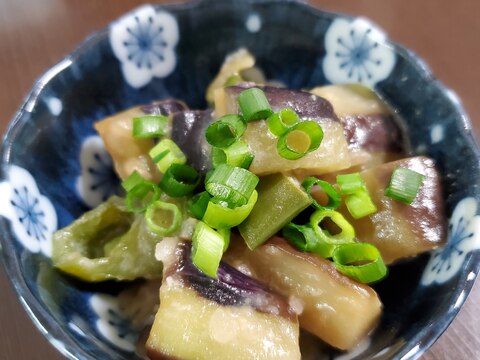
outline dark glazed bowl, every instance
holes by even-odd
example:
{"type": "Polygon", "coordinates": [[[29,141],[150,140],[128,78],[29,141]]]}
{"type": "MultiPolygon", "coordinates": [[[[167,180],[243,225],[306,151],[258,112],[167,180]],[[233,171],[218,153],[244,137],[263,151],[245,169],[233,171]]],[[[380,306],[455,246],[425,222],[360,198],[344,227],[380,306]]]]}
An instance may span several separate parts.
{"type": "Polygon", "coordinates": [[[268,78],[278,80],[293,88],[305,88],[329,83],[360,82],[375,89],[403,119],[412,154],[425,154],[435,159],[442,174],[449,226],[448,244],[435,252],[421,256],[414,261],[391,267],[390,277],[376,287],[385,306],[385,311],[378,329],[351,354],[325,353],[318,358],[387,359],[416,359],[439,337],[456,315],[473,285],[480,266],[479,167],[478,149],[472,135],[468,118],[455,95],[435,79],[423,62],[408,50],[388,40],[383,33],[367,20],[323,12],[296,1],[247,1],[241,0],[205,1],[169,6],[146,5],[128,14],[89,38],[76,50],[47,72],[35,85],[9,127],[1,149],[2,161],[0,177],[0,225],[3,262],[23,305],[38,327],[61,352],[71,359],[132,359],[136,334],[119,310],[115,295],[123,290],[120,284],[86,286],[70,279],[52,269],[50,259],[51,234],[109,195],[117,185],[110,161],[92,127],[92,122],[131,106],[169,97],[183,99],[193,108],[205,108],[204,92],[226,55],[240,47],[247,47],[255,56],[268,78]]]}

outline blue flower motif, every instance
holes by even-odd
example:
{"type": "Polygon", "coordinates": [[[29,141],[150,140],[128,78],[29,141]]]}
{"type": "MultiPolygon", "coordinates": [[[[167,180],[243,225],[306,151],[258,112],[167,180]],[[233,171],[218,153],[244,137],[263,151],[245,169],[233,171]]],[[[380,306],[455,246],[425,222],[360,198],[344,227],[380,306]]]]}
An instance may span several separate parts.
{"type": "Polygon", "coordinates": [[[28,235],[35,237],[38,241],[46,239],[46,233],[48,229],[44,223],[45,219],[45,214],[39,205],[39,199],[34,195],[30,194],[25,185],[20,188],[13,187],[13,193],[10,202],[15,209],[18,217],[18,221],[24,225],[28,235]]]}
{"type": "Polygon", "coordinates": [[[47,256],[51,256],[51,237],[57,226],[57,218],[55,210],[49,199],[40,194],[35,181],[30,173],[24,169],[14,165],[10,165],[6,170],[6,181],[0,183],[0,214],[10,220],[16,239],[26,248],[33,253],[41,252],[47,256]]]}
{"type": "Polygon", "coordinates": [[[174,49],[178,41],[178,24],[173,16],[165,12],[156,12],[151,5],[145,5],[128,14],[112,24],[110,32],[110,42],[114,53],[122,64],[122,69],[125,79],[132,87],[139,88],[149,83],[153,77],[166,77],[172,72],[176,64],[176,57],[174,49]]]}
{"type": "Polygon", "coordinates": [[[457,204],[449,223],[449,236],[447,244],[443,247],[433,252],[422,276],[421,283],[427,285],[434,283],[443,283],[451,279],[460,269],[468,253],[476,249],[480,249],[480,216],[476,215],[477,207],[477,201],[473,198],[466,198],[457,204]]]}
{"type": "Polygon", "coordinates": [[[395,55],[391,48],[386,45],[386,36],[379,30],[366,20],[361,18],[350,21],[339,18],[334,21],[327,31],[325,39],[326,56],[323,61],[323,68],[326,78],[333,83],[361,83],[367,86],[373,87],[377,82],[382,80],[389,76],[395,63],[395,55]]]}
{"type": "Polygon", "coordinates": [[[110,342],[119,348],[126,351],[133,352],[135,349],[135,345],[138,338],[138,329],[132,329],[131,321],[124,316],[123,316],[118,303],[118,297],[105,294],[93,294],[89,301],[90,305],[98,317],[95,324],[99,333],[110,342]]]}
{"type": "Polygon", "coordinates": [[[112,159],[106,150],[100,136],[90,136],[84,140],[81,147],[80,156],[81,174],[77,180],[76,187],[82,201],[88,206],[92,208],[107,200],[112,195],[118,192],[118,177],[114,171],[112,159]]]}

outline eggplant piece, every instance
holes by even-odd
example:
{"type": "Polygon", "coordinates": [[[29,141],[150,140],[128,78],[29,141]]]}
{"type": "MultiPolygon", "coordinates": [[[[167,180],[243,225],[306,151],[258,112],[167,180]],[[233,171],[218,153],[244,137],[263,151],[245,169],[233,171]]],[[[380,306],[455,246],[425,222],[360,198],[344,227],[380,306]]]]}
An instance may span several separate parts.
{"type": "MultiPolygon", "coordinates": [[[[292,109],[299,115],[302,120],[312,120],[316,122],[322,127],[324,134],[323,141],[318,149],[297,160],[288,160],[280,156],[277,151],[277,138],[270,133],[265,121],[257,121],[249,122],[247,129],[242,138],[248,143],[255,157],[249,170],[258,175],[262,175],[299,169],[305,170],[312,174],[323,174],[344,169],[350,167],[350,156],[342,125],[333,111],[331,104],[326,100],[306,92],[268,86],[255,86],[263,89],[272,109],[276,111],[287,107],[292,109]]],[[[215,112],[216,116],[221,116],[230,113],[238,113],[237,97],[240,92],[255,85],[249,84],[242,84],[242,86],[232,86],[216,91],[215,112]]]]}
{"type": "Polygon", "coordinates": [[[132,134],[133,118],[146,115],[163,115],[167,116],[174,112],[185,109],[187,105],[176,100],[166,100],[153,103],[149,105],[134,107],[106,118],[98,122],[93,125],[101,137],[107,150],[111,156],[113,161],[115,170],[121,179],[126,179],[135,169],[145,178],[157,182],[159,181],[161,175],[157,167],[148,154],[154,143],[152,139],[140,139],[134,138],[132,134]]]}
{"type": "MultiPolygon", "coordinates": [[[[164,277],[160,291],[160,307],[156,315],[147,343],[147,353],[150,359],[227,359],[231,360],[242,359],[300,359],[299,342],[299,329],[297,317],[289,308],[285,298],[271,291],[267,286],[252,279],[222,262],[219,267],[217,279],[210,278],[195,267],[191,261],[191,244],[186,242],[180,242],[173,254],[176,260],[164,260],[165,270],[164,277]]],[[[171,249],[165,252],[171,259],[171,249]]],[[[166,244],[167,249],[172,244],[166,244]]]]}
{"type": "Polygon", "coordinates": [[[199,172],[206,173],[211,167],[211,161],[210,157],[211,151],[211,146],[206,140],[205,135],[205,131],[209,124],[213,121],[212,110],[196,111],[190,111],[178,112],[174,114],[172,119],[171,138],[181,149],[186,155],[188,164],[195,168],[199,172]]]}
{"type": "Polygon", "coordinates": [[[338,209],[355,228],[356,236],[359,241],[371,243],[379,249],[385,262],[389,264],[401,258],[412,257],[420,253],[434,249],[446,242],[446,222],[443,197],[440,176],[436,170],[433,160],[423,156],[419,156],[400,160],[377,166],[361,172],[361,176],[364,180],[371,197],[378,209],[376,213],[360,219],[353,219],[344,205],[338,209]],[[412,204],[407,205],[384,195],[384,192],[388,185],[393,171],[396,167],[402,167],[410,169],[426,176],[412,204]]]}
{"type": "Polygon", "coordinates": [[[366,285],[361,284],[338,272],[333,263],[312,254],[300,252],[292,247],[283,239],[277,236],[251,252],[245,245],[243,239],[237,237],[232,240],[229,249],[224,257],[225,261],[236,268],[249,274],[254,278],[267,283],[275,290],[289,298],[290,305],[298,314],[301,327],[334,347],[344,350],[351,349],[375,327],[381,314],[382,305],[375,291],[366,285]]]}
{"type": "Polygon", "coordinates": [[[343,126],[349,149],[353,168],[348,171],[359,171],[383,163],[400,159],[405,152],[405,142],[401,128],[392,115],[388,108],[375,92],[359,84],[346,84],[344,85],[332,85],[314,88],[310,92],[330,101],[343,126]]]}

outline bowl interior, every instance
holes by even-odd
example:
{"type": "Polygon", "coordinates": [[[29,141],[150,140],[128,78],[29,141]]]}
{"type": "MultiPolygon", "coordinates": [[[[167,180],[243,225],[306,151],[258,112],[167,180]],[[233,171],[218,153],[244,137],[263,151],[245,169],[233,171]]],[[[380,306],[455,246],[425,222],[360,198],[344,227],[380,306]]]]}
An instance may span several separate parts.
{"type": "MultiPolygon", "coordinates": [[[[333,49],[329,37],[351,31],[359,33],[379,50],[382,61],[392,63],[389,69],[378,67],[362,80],[352,76],[351,81],[359,80],[374,88],[401,118],[413,154],[425,154],[435,159],[443,178],[444,195],[452,229],[460,229],[458,218],[463,217],[476,238],[479,166],[476,146],[468,129],[468,121],[456,98],[432,77],[421,61],[405,49],[387,40],[380,31],[366,21],[319,11],[297,2],[267,1],[201,1],[186,5],[145,7],[120,19],[111,26],[95,34],[39,80],[9,128],[2,149],[3,162],[0,187],[3,192],[1,217],[2,245],[6,269],[35,321],[41,324],[50,339],[63,353],[72,358],[104,358],[131,359],[136,334],[131,325],[123,319],[115,304],[115,295],[123,290],[124,285],[115,283],[88,285],[73,280],[52,269],[48,253],[48,237],[52,231],[66,225],[115,189],[116,181],[108,159],[94,140],[93,122],[132,106],[166,98],[182,99],[192,108],[205,108],[204,92],[227,54],[241,47],[249,48],[268,78],[278,80],[292,88],[305,88],[336,82],[338,78],[325,64],[333,49]],[[129,53],[127,39],[115,39],[114,32],[135,34],[135,27],[158,23],[165,35],[165,57],[170,63],[157,71],[154,64],[140,73],[141,83],[129,80],[129,66],[135,66],[135,53],[129,53]],[[38,203],[41,210],[53,208],[53,214],[47,215],[29,230],[19,221],[21,208],[11,204],[14,196],[25,205],[38,203]],[[100,179],[107,184],[88,201],[79,184],[89,179],[85,169],[89,163],[103,170],[100,179]],[[81,159],[90,156],[88,164],[81,159]],[[85,144],[94,145],[88,151],[85,144]]],[[[478,242],[466,244],[452,232],[447,246],[435,255],[441,265],[432,264],[434,256],[426,255],[392,267],[387,280],[375,286],[384,304],[384,312],[379,328],[348,358],[416,358],[440,335],[453,318],[471,287],[479,266],[478,242]],[[455,262],[454,270],[442,268],[443,260],[455,262]],[[461,258],[452,259],[457,249],[462,252],[461,258]]],[[[340,357],[344,354],[328,350],[324,358],[340,357]]]]}

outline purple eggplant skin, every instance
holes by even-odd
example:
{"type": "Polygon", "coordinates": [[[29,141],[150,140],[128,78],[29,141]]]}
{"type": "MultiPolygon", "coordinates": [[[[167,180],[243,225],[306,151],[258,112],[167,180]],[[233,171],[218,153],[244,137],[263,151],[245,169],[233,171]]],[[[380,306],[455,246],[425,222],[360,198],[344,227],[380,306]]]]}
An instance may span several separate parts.
{"type": "Polygon", "coordinates": [[[188,110],[188,106],[184,102],[174,99],[165,99],[167,100],[156,101],[150,104],[141,106],[140,109],[142,111],[147,115],[162,115],[167,116],[174,113],[183,111],[188,110]]]}
{"type": "Polygon", "coordinates": [[[344,127],[345,136],[350,149],[360,149],[372,152],[405,153],[403,134],[392,115],[380,114],[372,114],[370,115],[361,115],[343,116],[340,120],[344,127]]]}
{"type": "Polygon", "coordinates": [[[296,316],[288,305],[288,301],[281,295],[275,292],[266,285],[248,276],[224,262],[220,262],[216,279],[206,275],[194,265],[191,259],[191,242],[180,242],[176,249],[177,261],[171,266],[164,271],[164,278],[177,275],[181,278],[186,286],[196,291],[197,294],[222,306],[239,306],[246,305],[250,306],[259,312],[282,316],[285,318],[293,320],[296,316]]]}
{"type": "Polygon", "coordinates": [[[171,139],[177,144],[187,157],[187,163],[201,173],[206,173],[211,167],[211,162],[210,157],[211,151],[211,147],[205,139],[205,131],[208,126],[213,121],[212,110],[188,110],[186,111],[173,113],[171,131],[171,139]]]}
{"type": "Polygon", "coordinates": [[[225,88],[226,96],[230,99],[234,98],[236,100],[229,103],[237,105],[236,98],[241,92],[247,88],[253,87],[257,87],[263,90],[273,110],[276,111],[286,108],[290,108],[296,112],[300,118],[305,120],[310,119],[330,119],[334,121],[339,121],[330,102],[323,98],[308,92],[277,87],[267,86],[260,86],[249,83],[243,83],[238,85],[225,88]]]}

